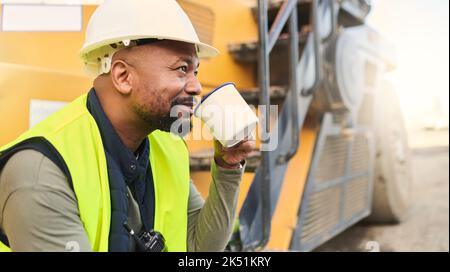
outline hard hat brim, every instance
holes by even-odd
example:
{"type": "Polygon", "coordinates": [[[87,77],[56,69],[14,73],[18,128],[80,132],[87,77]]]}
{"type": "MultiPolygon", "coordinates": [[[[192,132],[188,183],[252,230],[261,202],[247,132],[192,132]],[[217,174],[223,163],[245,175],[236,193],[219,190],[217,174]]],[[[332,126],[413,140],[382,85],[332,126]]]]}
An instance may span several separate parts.
{"type": "MultiPolygon", "coordinates": [[[[107,39],[100,42],[89,44],[85,44],[79,53],[80,58],[84,61],[89,61],[88,55],[94,50],[108,45],[117,43],[126,40],[135,40],[149,38],[148,36],[139,36],[131,37],[127,36],[129,37],[107,39]]],[[[219,50],[214,47],[199,41],[195,41],[183,40],[178,38],[176,39],[169,37],[151,37],[163,40],[172,40],[177,41],[184,42],[196,45],[197,49],[197,53],[199,58],[209,58],[214,57],[220,54],[219,50]]]]}
{"type": "Polygon", "coordinates": [[[201,43],[201,42],[196,44],[198,47],[198,57],[201,58],[209,58],[217,56],[220,54],[220,51],[214,47],[204,43],[201,43]]]}

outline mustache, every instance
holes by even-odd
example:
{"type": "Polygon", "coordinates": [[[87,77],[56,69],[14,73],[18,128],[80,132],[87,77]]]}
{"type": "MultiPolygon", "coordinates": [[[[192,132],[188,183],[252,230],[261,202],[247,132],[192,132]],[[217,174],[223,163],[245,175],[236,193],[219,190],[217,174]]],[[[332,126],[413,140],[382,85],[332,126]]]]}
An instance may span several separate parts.
{"type": "Polygon", "coordinates": [[[172,108],[173,106],[182,105],[186,105],[192,107],[198,103],[198,101],[195,96],[191,96],[187,97],[178,97],[173,100],[171,104],[172,108]]]}

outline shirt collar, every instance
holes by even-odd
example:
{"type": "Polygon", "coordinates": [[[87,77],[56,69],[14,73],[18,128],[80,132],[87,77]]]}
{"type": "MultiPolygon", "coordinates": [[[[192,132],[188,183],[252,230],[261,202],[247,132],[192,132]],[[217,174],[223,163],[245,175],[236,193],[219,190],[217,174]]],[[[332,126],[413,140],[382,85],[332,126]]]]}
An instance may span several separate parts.
{"type": "Polygon", "coordinates": [[[136,156],[132,151],[127,148],[118,135],[104,111],[94,88],[92,88],[88,94],[87,107],[97,124],[101,135],[105,152],[109,153],[120,168],[127,181],[134,180],[140,172],[146,169],[149,163],[149,141],[146,137],[139,147],[136,156]]]}

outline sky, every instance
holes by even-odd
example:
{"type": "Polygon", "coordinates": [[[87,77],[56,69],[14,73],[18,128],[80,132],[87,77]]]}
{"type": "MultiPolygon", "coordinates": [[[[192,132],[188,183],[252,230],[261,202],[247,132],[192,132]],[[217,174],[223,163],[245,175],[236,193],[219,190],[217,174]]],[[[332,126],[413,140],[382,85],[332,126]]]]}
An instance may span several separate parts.
{"type": "Polygon", "coordinates": [[[396,86],[408,127],[410,130],[418,129],[431,123],[438,123],[448,127],[449,105],[449,0],[373,0],[373,6],[372,11],[368,18],[368,23],[396,47],[397,70],[388,76],[396,86]]]}

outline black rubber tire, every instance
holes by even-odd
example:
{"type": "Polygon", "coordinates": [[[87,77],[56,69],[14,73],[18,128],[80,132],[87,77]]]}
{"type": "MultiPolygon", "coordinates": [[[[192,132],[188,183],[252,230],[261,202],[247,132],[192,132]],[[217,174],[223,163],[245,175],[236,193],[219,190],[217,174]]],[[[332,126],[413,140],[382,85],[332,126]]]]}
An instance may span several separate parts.
{"type": "Polygon", "coordinates": [[[372,212],[365,222],[374,223],[399,223],[405,220],[409,213],[411,205],[412,184],[411,163],[411,153],[408,144],[407,135],[399,100],[391,83],[387,82],[383,82],[378,91],[375,106],[375,128],[376,154],[374,174],[374,184],[372,208],[372,212]]]}

